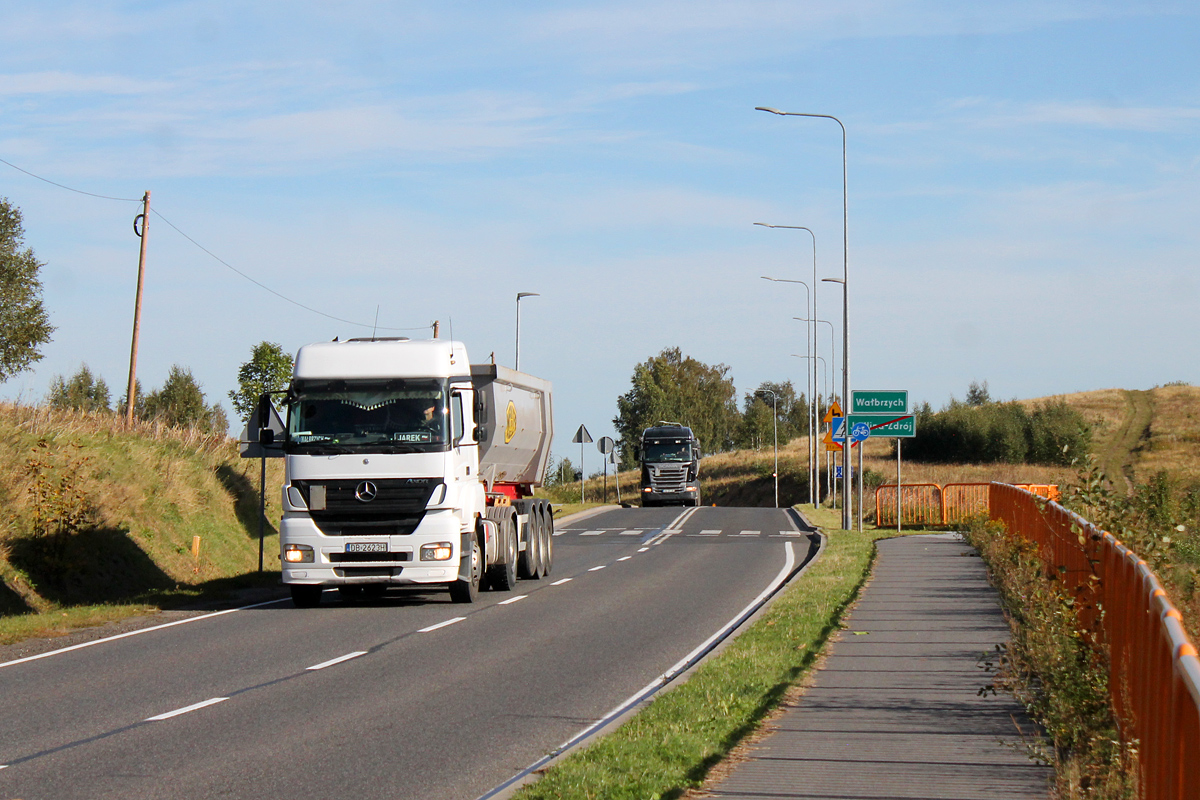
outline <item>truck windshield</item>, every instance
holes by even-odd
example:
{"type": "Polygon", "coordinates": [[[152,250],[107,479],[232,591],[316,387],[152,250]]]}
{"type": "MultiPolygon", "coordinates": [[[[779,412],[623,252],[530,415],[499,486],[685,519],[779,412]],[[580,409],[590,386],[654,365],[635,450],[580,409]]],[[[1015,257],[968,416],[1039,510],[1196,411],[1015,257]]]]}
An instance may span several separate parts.
{"type": "Polygon", "coordinates": [[[688,462],[692,460],[689,442],[671,443],[662,443],[650,442],[645,445],[643,461],[650,463],[675,462],[688,462]]]}
{"type": "Polygon", "coordinates": [[[447,448],[447,387],[445,381],[436,379],[395,379],[386,381],[294,380],[288,414],[288,437],[285,449],[291,453],[380,452],[385,453],[442,451],[447,448]]]}

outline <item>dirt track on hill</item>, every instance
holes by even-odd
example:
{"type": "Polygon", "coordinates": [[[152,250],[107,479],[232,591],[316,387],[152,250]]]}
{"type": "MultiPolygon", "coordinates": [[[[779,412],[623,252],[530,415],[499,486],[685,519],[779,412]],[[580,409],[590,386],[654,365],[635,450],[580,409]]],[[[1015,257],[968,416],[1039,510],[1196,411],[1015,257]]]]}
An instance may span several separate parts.
{"type": "Polygon", "coordinates": [[[1114,482],[1121,481],[1127,493],[1133,490],[1133,465],[1134,453],[1149,436],[1149,430],[1154,408],[1154,399],[1151,391],[1143,390],[1124,390],[1126,405],[1125,414],[1114,436],[1099,455],[1101,465],[1105,472],[1114,482]]]}

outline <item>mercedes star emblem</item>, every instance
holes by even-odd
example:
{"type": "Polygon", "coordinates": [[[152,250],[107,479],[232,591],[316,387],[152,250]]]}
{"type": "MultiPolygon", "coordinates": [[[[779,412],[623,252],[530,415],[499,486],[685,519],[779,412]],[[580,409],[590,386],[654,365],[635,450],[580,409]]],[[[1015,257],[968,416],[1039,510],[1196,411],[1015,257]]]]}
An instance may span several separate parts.
{"type": "Polygon", "coordinates": [[[372,481],[361,481],[358,485],[355,491],[355,497],[361,502],[370,502],[376,498],[378,489],[372,481]]]}

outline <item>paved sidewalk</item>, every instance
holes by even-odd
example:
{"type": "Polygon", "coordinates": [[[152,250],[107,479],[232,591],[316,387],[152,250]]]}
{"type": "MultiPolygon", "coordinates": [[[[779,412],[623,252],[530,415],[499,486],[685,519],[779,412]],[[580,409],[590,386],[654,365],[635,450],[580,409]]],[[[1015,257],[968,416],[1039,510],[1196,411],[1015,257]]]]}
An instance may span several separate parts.
{"type": "Polygon", "coordinates": [[[903,537],[881,541],[873,575],[810,688],[768,728],[769,732],[726,778],[704,788],[711,797],[752,799],[951,798],[958,800],[1047,797],[1052,770],[1029,761],[1021,747],[1017,724],[1026,732],[1033,730],[1019,705],[1006,695],[979,697],[977,692],[990,678],[979,667],[979,656],[1009,637],[997,598],[973,549],[954,534],[903,537]]]}

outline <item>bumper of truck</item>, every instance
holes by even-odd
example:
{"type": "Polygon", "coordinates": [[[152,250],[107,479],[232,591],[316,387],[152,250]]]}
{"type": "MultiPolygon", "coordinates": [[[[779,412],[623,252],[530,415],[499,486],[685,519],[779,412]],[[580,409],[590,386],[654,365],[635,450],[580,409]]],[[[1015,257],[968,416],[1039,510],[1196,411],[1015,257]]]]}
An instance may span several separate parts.
{"type": "Polygon", "coordinates": [[[284,584],[328,585],[332,586],[372,584],[407,585],[452,583],[458,575],[461,550],[460,519],[452,511],[428,512],[416,529],[408,535],[354,536],[328,536],[321,531],[306,513],[285,514],[281,524],[281,558],[282,576],[284,584]],[[450,558],[442,560],[421,560],[421,546],[450,542],[450,558]],[[375,558],[370,554],[347,551],[347,546],[386,543],[386,552],[375,558]],[[311,547],[311,561],[288,561],[288,551],[298,549],[306,552],[311,547]]]}

